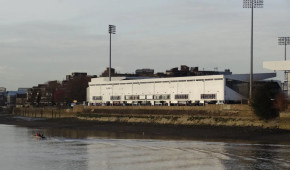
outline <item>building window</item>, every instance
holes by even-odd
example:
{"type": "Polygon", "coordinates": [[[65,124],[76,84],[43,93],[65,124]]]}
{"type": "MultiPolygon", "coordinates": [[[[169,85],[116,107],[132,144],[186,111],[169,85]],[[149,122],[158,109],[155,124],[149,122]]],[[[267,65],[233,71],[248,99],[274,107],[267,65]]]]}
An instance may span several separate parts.
{"type": "Polygon", "coordinates": [[[102,96],[93,96],[93,98],[92,96],[93,100],[102,100],[102,96]]]}
{"type": "Polygon", "coordinates": [[[125,100],[139,100],[139,95],[126,95],[125,98],[125,100]]]}
{"type": "Polygon", "coordinates": [[[216,94],[201,94],[201,99],[216,99],[216,94]]]}
{"type": "Polygon", "coordinates": [[[188,99],[188,94],[177,94],[176,96],[175,94],[175,99],[188,99]]]}
{"type": "Polygon", "coordinates": [[[170,95],[166,94],[167,95],[155,95],[154,94],[153,99],[158,100],[169,100],[170,99],[170,95]]]}
{"type": "Polygon", "coordinates": [[[121,100],[121,96],[111,96],[110,99],[113,100],[121,100]]]}

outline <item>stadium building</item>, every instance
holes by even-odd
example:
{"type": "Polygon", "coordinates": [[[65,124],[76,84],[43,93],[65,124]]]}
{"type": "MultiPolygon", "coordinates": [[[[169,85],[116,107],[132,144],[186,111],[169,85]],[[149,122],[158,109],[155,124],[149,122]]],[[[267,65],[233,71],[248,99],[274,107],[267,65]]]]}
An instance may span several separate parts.
{"type": "MultiPolygon", "coordinates": [[[[87,89],[87,101],[89,105],[197,105],[207,103],[240,103],[244,100],[248,100],[248,90],[249,74],[232,74],[230,75],[217,75],[199,76],[177,77],[162,78],[142,77],[112,77],[112,81],[109,81],[108,77],[93,78],[89,83],[89,87],[87,89]]],[[[262,73],[253,75],[254,81],[260,81],[269,78],[275,77],[277,73],[262,73]]]]}

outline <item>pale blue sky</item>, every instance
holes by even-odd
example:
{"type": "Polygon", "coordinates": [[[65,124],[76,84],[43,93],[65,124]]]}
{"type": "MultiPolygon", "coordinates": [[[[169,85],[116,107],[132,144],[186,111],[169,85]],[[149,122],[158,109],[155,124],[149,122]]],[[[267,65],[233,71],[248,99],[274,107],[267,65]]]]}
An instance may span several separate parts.
{"type": "MultiPolygon", "coordinates": [[[[201,69],[212,70],[217,66],[220,71],[228,68],[235,73],[249,73],[250,53],[250,9],[242,8],[242,0],[149,0],[143,1],[133,0],[26,0],[0,0],[0,86],[5,87],[9,90],[15,90],[19,87],[31,87],[52,80],[63,80],[65,76],[74,72],[80,71],[98,75],[108,66],[109,48],[108,24],[113,24],[117,26],[117,34],[112,36],[112,66],[120,72],[133,72],[139,68],[151,68],[158,72],[180,65],[197,66],[201,69]]],[[[290,0],[264,0],[264,9],[255,9],[254,66],[254,72],[272,72],[262,68],[262,61],[282,60],[284,55],[284,48],[277,45],[277,37],[282,36],[290,36],[290,0]]],[[[278,79],[283,78],[280,72],[278,79]]]]}

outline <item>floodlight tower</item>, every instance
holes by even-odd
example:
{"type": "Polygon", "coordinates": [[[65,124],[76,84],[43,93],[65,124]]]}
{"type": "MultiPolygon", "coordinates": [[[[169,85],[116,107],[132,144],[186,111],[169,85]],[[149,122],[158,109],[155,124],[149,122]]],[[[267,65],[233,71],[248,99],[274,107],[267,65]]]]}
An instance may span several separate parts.
{"type": "Polygon", "coordinates": [[[109,31],[108,29],[110,36],[110,42],[109,57],[109,81],[111,81],[111,34],[115,34],[116,32],[116,26],[114,25],[109,25],[109,31]]]}
{"type": "MultiPolygon", "coordinates": [[[[290,45],[290,37],[278,37],[278,44],[280,45],[284,45],[285,47],[285,61],[287,60],[286,57],[287,59],[286,54],[286,48],[287,50],[286,46],[289,45],[290,45]]],[[[284,75],[284,82],[285,80],[284,84],[285,82],[284,87],[284,91],[288,91],[288,71],[285,70],[284,75]]]]}
{"type": "Polygon", "coordinates": [[[286,46],[289,45],[290,45],[290,37],[279,37],[278,40],[278,44],[280,45],[284,45],[285,47],[285,62],[286,60],[286,46]]]}
{"type": "Polygon", "coordinates": [[[263,0],[243,0],[243,8],[251,8],[251,50],[250,67],[250,82],[249,95],[249,99],[252,99],[252,94],[253,78],[253,20],[254,8],[263,8],[263,0]]]}

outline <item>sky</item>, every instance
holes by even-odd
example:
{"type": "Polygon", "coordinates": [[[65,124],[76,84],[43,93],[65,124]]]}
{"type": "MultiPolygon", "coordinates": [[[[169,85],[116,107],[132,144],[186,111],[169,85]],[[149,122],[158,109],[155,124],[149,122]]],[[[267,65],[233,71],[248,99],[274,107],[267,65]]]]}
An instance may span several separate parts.
{"type": "MultiPolygon", "coordinates": [[[[63,81],[66,75],[70,75],[73,72],[86,72],[90,75],[99,75],[109,66],[109,43],[108,24],[116,25],[116,34],[112,35],[112,66],[117,72],[126,73],[132,73],[141,68],[150,68],[158,72],[163,72],[168,69],[182,65],[197,67],[201,70],[213,70],[217,68],[221,71],[229,69],[235,74],[245,74],[250,72],[250,58],[251,10],[243,7],[243,0],[147,0],[143,1],[137,0],[13,0],[0,0],[0,87],[5,87],[9,90],[16,90],[21,87],[32,87],[53,80],[63,81]]],[[[254,10],[254,73],[273,72],[263,68],[263,61],[284,60],[284,47],[278,45],[278,37],[285,36],[290,36],[290,0],[264,0],[264,8],[254,10]]],[[[278,80],[283,80],[283,74],[278,72],[278,80]]]]}

